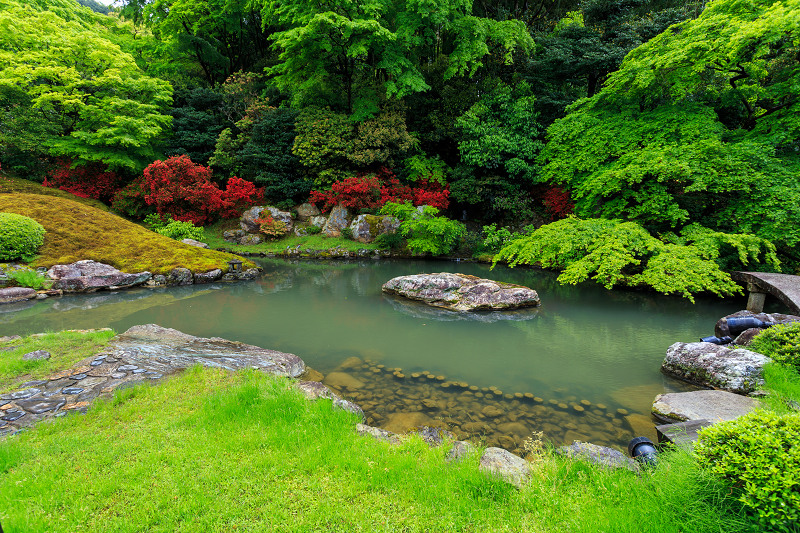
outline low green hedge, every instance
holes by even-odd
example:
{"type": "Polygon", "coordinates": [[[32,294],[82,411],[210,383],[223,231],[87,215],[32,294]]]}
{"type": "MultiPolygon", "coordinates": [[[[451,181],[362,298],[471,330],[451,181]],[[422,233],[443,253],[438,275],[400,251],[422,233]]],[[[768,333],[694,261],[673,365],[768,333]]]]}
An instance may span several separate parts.
{"type": "Polygon", "coordinates": [[[45,230],[43,226],[31,218],[13,213],[0,213],[0,260],[15,260],[20,259],[26,262],[33,260],[39,247],[44,243],[45,230]]]}

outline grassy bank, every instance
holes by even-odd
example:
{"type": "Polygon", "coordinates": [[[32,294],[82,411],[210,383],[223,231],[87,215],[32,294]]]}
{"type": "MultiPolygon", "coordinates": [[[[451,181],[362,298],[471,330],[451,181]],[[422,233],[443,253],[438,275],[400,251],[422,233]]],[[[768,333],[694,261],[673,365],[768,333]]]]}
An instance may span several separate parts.
{"type": "Polygon", "coordinates": [[[86,416],[70,416],[0,441],[0,522],[6,532],[263,531],[582,531],[657,532],[744,531],[749,528],[725,489],[704,475],[685,452],[663,453],[657,469],[638,476],[627,471],[607,471],[590,465],[545,454],[534,461],[532,482],[520,490],[479,472],[476,455],[457,463],[445,462],[445,448],[431,449],[417,439],[396,447],[354,434],[352,415],[332,409],[329,401],[307,402],[283,379],[252,372],[231,373],[196,368],[162,384],[123,391],[113,401],[97,403],[86,416]]]}
{"type": "MultiPolygon", "coordinates": [[[[46,228],[44,244],[38,251],[39,255],[31,265],[49,267],[55,264],[64,264],[83,259],[90,259],[109,264],[125,272],[149,271],[153,273],[167,274],[173,268],[184,267],[196,272],[204,272],[218,268],[227,271],[227,261],[235,256],[229,254],[190,246],[155,233],[113,214],[96,208],[90,205],[58,196],[24,193],[2,193],[0,197],[0,211],[16,213],[32,218],[46,228]]],[[[248,261],[246,267],[255,266],[248,261]]]]}

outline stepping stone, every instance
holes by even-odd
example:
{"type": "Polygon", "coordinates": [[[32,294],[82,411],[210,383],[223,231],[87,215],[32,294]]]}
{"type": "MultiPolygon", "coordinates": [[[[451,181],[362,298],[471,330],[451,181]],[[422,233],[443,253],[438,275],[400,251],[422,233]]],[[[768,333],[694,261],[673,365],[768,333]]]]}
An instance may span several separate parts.
{"type": "Polygon", "coordinates": [[[41,392],[41,390],[37,388],[30,388],[21,390],[12,393],[0,396],[0,399],[5,400],[15,400],[26,399],[31,397],[41,392]]]}
{"type": "Polygon", "coordinates": [[[690,446],[699,439],[698,430],[709,426],[713,424],[706,420],[693,420],[684,422],[656,426],[659,443],[671,443],[680,446],[690,446]]]}
{"type": "Polygon", "coordinates": [[[62,394],[73,395],[79,394],[85,390],[83,388],[75,387],[70,387],[62,389],[62,394]]]}
{"type": "Polygon", "coordinates": [[[759,404],[755,399],[725,391],[717,390],[700,390],[690,392],[662,394],[657,396],[652,407],[652,412],[655,417],[665,423],[681,422],[689,420],[706,420],[712,423],[722,421],[733,420],[757,408],[759,404]]]}
{"type": "Polygon", "coordinates": [[[16,402],[20,407],[26,411],[33,414],[39,414],[50,411],[54,411],[63,406],[66,402],[63,400],[25,400],[16,402]]]}

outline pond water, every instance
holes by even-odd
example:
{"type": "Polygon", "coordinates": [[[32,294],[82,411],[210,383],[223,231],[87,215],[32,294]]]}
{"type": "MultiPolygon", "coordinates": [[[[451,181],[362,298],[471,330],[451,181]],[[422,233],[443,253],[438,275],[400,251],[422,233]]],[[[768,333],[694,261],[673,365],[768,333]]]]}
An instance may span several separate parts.
{"type": "Polygon", "coordinates": [[[687,385],[661,375],[659,368],[668,345],[678,341],[690,342],[712,333],[716,319],[745,307],[744,298],[730,300],[700,299],[694,305],[683,299],[629,291],[607,291],[596,285],[558,286],[552,273],[523,268],[511,269],[464,262],[371,260],[330,262],[261,260],[265,275],[257,282],[125,291],[72,296],[0,307],[0,335],[21,334],[51,330],[110,327],[120,332],[135,324],[155,323],[203,337],[217,336],[299,355],[311,367],[325,375],[325,382],[363,407],[370,423],[398,432],[421,424],[445,426],[461,437],[475,438],[519,452],[530,433],[543,430],[545,438],[558,445],[577,439],[623,448],[636,433],[654,437],[649,411],[655,394],[687,389],[687,385]],[[445,271],[460,272],[528,286],[539,291],[541,308],[507,313],[456,314],[381,294],[381,284],[395,276],[445,271]]]}

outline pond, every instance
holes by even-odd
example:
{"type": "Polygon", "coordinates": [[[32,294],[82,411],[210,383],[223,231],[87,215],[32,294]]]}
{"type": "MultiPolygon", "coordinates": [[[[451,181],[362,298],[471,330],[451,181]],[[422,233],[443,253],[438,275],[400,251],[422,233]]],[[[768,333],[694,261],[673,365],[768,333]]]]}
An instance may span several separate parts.
{"type": "Polygon", "coordinates": [[[656,393],[687,389],[687,385],[662,375],[659,369],[668,345],[678,341],[690,342],[711,334],[718,318],[745,307],[745,299],[698,299],[694,305],[684,299],[631,291],[608,291],[596,285],[559,286],[554,274],[526,268],[511,269],[467,262],[370,260],[329,262],[261,260],[265,275],[257,282],[137,290],[72,296],[0,307],[0,335],[21,334],[51,330],[110,327],[120,332],[135,324],[155,323],[203,337],[217,336],[299,355],[311,367],[324,375],[327,384],[363,407],[370,423],[398,432],[423,424],[447,427],[461,437],[468,437],[519,452],[532,432],[543,431],[545,438],[557,446],[578,439],[623,448],[634,434],[654,435],[648,412],[656,393]],[[541,308],[505,313],[457,314],[381,294],[381,284],[395,276],[444,271],[459,272],[528,286],[540,293],[541,308]]]}

